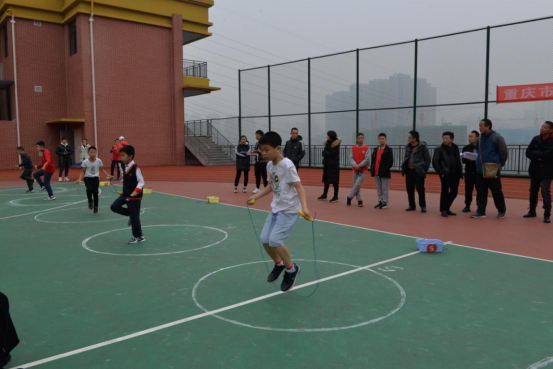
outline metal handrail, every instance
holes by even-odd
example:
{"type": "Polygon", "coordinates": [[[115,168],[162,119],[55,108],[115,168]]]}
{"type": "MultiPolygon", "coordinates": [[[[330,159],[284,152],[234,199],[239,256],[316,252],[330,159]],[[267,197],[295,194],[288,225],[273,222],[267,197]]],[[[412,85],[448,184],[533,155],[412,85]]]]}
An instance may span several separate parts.
{"type": "Polygon", "coordinates": [[[213,143],[219,147],[228,155],[230,159],[235,160],[234,149],[235,145],[228,140],[222,133],[213,126],[211,120],[194,120],[192,121],[186,121],[187,133],[188,136],[191,132],[193,136],[202,137],[206,137],[210,139],[213,143]]]}
{"type": "Polygon", "coordinates": [[[205,62],[183,59],[183,72],[184,76],[194,77],[199,78],[207,78],[207,62],[205,62]]]}
{"type": "Polygon", "coordinates": [[[188,144],[188,148],[196,157],[201,158],[206,162],[208,166],[211,158],[209,146],[203,142],[199,139],[193,139],[199,137],[194,132],[188,125],[185,125],[185,136],[189,138],[187,140],[188,144]]]}

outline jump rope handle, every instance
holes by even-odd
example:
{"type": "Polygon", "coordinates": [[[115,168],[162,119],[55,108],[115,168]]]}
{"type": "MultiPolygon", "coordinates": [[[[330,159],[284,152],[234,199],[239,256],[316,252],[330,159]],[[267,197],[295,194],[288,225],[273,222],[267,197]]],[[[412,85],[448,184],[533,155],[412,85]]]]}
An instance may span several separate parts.
{"type": "Polygon", "coordinates": [[[250,200],[246,203],[249,205],[255,205],[256,201],[257,200],[252,200],[254,199],[250,200]]]}
{"type": "Polygon", "coordinates": [[[300,215],[301,216],[308,221],[312,222],[314,219],[312,217],[306,216],[306,214],[301,210],[298,211],[298,212],[300,215]]]}

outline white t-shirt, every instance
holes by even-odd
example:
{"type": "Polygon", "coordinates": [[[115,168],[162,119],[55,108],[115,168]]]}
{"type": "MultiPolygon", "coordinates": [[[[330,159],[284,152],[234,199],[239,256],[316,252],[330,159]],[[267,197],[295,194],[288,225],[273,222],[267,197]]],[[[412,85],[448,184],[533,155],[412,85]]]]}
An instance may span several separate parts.
{"type": "Polygon", "coordinates": [[[86,168],[85,174],[85,178],[88,177],[90,178],[99,177],[100,173],[100,168],[104,167],[102,162],[98,157],[94,162],[90,162],[89,159],[84,160],[81,166],[82,168],[86,168]]]}
{"type": "Polygon", "coordinates": [[[273,213],[286,212],[297,213],[301,208],[301,203],[297,191],[293,185],[293,183],[301,181],[293,162],[286,157],[275,166],[271,160],[267,164],[267,176],[273,191],[273,200],[271,205],[273,213]]]}

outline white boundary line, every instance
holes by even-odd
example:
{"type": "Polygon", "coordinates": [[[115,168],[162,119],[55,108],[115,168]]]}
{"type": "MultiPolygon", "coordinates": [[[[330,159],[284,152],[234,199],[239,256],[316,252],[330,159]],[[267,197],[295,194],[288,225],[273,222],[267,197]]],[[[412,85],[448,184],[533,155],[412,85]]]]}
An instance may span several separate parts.
{"type": "MultiPolygon", "coordinates": [[[[208,312],[206,312],[182,319],[154,327],[127,335],[68,352],[40,360],[26,364],[15,366],[10,369],[29,368],[57,360],[89,351],[112,344],[128,340],[137,337],[178,325],[199,319],[250,304],[273,297],[278,295],[285,294],[285,292],[278,291],[272,293],[248,300],[221,308],[208,312]]],[[[294,287],[294,291],[300,289],[313,285],[345,276],[380,265],[405,258],[420,253],[419,251],[413,252],[358,268],[310,282],[294,287]]]]}
{"type": "MultiPolygon", "coordinates": [[[[517,257],[528,259],[548,262],[553,264],[553,260],[539,258],[516,254],[486,249],[477,247],[458,244],[448,241],[449,244],[455,246],[483,251],[500,254],[517,257]]],[[[392,235],[416,239],[421,237],[417,237],[403,234],[385,231],[364,227],[357,226],[341,223],[317,219],[318,222],[321,222],[338,225],[359,229],[366,230],[392,235]]],[[[205,201],[201,199],[186,196],[156,191],[156,193],[185,198],[193,200],[205,201]]],[[[246,208],[245,206],[223,203],[218,204],[223,205],[241,208],[246,208]]],[[[249,209],[264,212],[269,212],[266,210],[258,209],[251,207],[249,209]]]]}
{"type": "Polygon", "coordinates": [[[544,368],[548,366],[553,363],[553,357],[548,357],[538,362],[533,364],[529,367],[526,369],[539,369],[544,368]]]}

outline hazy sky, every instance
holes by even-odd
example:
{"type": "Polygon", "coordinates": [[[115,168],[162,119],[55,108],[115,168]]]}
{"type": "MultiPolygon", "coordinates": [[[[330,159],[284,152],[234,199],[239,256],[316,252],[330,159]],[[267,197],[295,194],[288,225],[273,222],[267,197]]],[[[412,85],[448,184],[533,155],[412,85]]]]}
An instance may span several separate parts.
{"type": "Polygon", "coordinates": [[[237,79],[238,69],[242,69],[348,50],[421,38],[511,22],[553,15],[553,0],[465,0],[461,1],[443,0],[395,0],[383,1],[361,0],[215,0],[215,5],[210,11],[210,20],[215,25],[210,29],[214,36],[184,47],[184,59],[208,61],[208,75],[212,85],[222,87],[222,91],[199,97],[187,98],[185,102],[186,119],[195,119],[238,115],[237,79]]]}

